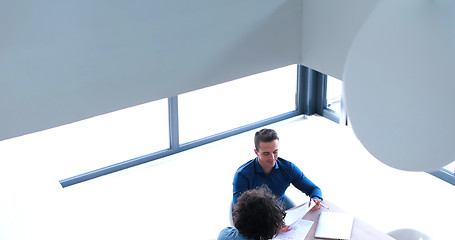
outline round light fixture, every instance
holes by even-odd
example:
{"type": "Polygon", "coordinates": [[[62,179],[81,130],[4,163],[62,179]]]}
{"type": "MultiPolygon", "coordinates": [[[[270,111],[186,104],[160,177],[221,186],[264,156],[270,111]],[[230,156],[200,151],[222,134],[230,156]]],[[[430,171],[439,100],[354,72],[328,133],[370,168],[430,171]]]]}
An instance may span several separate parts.
{"type": "Polygon", "coordinates": [[[455,6],[455,1],[447,0],[381,0],[358,32],[349,51],[343,72],[344,93],[348,115],[355,133],[359,140],[372,155],[385,164],[398,169],[413,171],[434,171],[455,160],[455,6]]]}

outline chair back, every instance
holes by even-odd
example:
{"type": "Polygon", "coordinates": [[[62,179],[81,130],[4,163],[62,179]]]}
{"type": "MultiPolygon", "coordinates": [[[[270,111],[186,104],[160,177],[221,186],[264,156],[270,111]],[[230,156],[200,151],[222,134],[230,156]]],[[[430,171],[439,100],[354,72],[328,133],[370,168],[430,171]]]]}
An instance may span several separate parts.
{"type": "Polygon", "coordinates": [[[401,228],[403,229],[398,229],[390,232],[387,234],[397,240],[431,240],[431,238],[427,235],[426,234],[414,229],[406,228],[401,228]]]}

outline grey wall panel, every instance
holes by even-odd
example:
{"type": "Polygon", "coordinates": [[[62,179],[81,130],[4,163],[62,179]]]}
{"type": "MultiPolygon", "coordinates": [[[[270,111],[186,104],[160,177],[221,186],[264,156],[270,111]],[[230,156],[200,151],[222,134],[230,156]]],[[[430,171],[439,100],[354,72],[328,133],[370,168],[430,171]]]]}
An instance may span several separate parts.
{"type": "Polygon", "coordinates": [[[370,14],[379,0],[345,0],[341,1],[325,0],[303,0],[302,29],[302,55],[301,64],[309,67],[323,73],[330,75],[339,79],[342,79],[343,70],[345,61],[352,42],[363,23],[370,14]]]}
{"type": "Polygon", "coordinates": [[[58,126],[117,110],[231,80],[264,71],[300,62],[302,0],[217,0],[206,0],[188,1],[184,0],[124,1],[89,0],[73,1],[16,1],[11,0],[0,3],[0,140],[58,126]]]}

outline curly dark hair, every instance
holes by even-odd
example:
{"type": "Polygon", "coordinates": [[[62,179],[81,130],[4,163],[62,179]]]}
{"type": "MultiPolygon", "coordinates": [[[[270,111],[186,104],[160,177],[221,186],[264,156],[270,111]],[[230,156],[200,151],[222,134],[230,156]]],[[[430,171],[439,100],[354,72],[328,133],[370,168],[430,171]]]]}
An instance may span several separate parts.
{"type": "Polygon", "coordinates": [[[255,133],[254,141],[256,150],[259,150],[259,142],[271,142],[275,140],[279,140],[276,130],[264,128],[259,131],[255,133]]]}
{"type": "Polygon", "coordinates": [[[259,240],[267,240],[272,238],[278,234],[280,229],[285,225],[284,220],[286,213],[280,208],[278,199],[265,184],[260,187],[246,191],[239,197],[237,202],[234,206],[233,215],[233,219],[234,225],[240,233],[248,238],[259,240]]]}

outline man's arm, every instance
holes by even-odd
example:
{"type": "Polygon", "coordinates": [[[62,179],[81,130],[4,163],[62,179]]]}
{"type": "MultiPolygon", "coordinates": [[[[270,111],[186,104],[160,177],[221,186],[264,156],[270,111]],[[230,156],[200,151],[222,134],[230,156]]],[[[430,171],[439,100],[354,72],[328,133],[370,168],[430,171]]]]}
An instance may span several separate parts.
{"type": "Polygon", "coordinates": [[[248,179],[244,176],[241,174],[237,172],[234,176],[233,185],[233,203],[234,205],[237,201],[238,197],[244,192],[248,190],[248,179]]]}
{"type": "Polygon", "coordinates": [[[322,193],[321,189],[310,180],[304,175],[302,173],[302,177],[294,183],[292,184],[297,188],[303,192],[311,198],[316,199],[321,199],[322,201],[322,193]]]}
{"type": "Polygon", "coordinates": [[[309,179],[308,179],[298,167],[293,164],[292,163],[293,167],[292,171],[294,176],[293,179],[292,184],[301,191],[310,197],[310,198],[323,200],[322,199],[322,192],[320,188],[316,185],[309,179]]]}

